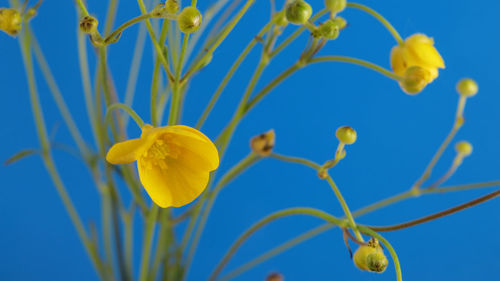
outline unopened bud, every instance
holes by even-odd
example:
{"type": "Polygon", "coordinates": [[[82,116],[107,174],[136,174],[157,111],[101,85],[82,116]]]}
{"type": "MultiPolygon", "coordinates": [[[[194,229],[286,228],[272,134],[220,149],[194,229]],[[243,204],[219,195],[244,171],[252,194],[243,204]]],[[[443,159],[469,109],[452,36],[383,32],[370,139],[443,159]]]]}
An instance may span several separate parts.
{"type": "Polygon", "coordinates": [[[19,32],[20,31],[22,26],[21,23],[21,16],[20,14],[17,10],[9,8],[0,8],[0,30],[1,30],[12,36],[16,36],[19,32]]]}
{"type": "Polygon", "coordinates": [[[358,248],[354,254],[353,259],[354,263],[359,269],[372,272],[376,272],[380,273],[384,272],[388,265],[388,261],[386,257],[383,252],[383,250],[378,241],[373,237],[366,245],[362,245],[358,248]]]}
{"type": "Polygon", "coordinates": [[[168,13],[175,14],[179,11],[179,5],[177,0],[167,0],[165,3],[165,7],[168,13]]]}
{"type": "Polygon", "coordinates": [[[278,13],[277,12],[275,22],[277,26],[279,26],[283,27],[287,25],[288,25],[288,20],[287,20],[285,11],[283,11],[278,13]]]}
{"type": "Polygon", "coordinates": [[[268,156],[271,154],[275,144],[275,134],[274,130],[269,130],[269,131],[258,136],[252,138],[250,142],[250,146],[253,152],[263,157],[268,156]]]}
{"type": "Polygon", "coordinates": [[[356,141],[357,137],[357,135],[356,131],[352,128],[348,126],[342,126],[344,127],[339,127],[336,132],[336,136],[340,142],[341,142],[348,145],[352,144],[356,141]]]}
{"type": "Polygon", "coordinates": [[[343,19],[339,20],[333,19],[329,19],[326,21],[318,27],[319,36],[331,40],[335,39],[339,36],[341,28],[345,27],[345,20],[343,19]]]}
{"type": "Polygon", "coordinates": [[[458,93],[463,96],[467,97],[471,97],[477,94],[478,90],[478,86],[476,82],[472,79],[468,78],[465,78],[460,80],[457,84],[456,88],[458,93]]]}
{"type": "Polygon", "coordinates": [[[301,25],[307,22],[311,16],[313,11],[311,6],[306,2],[302,0],[294,0],[294,1],[288,4],[286,8],[286,17],[287,21],[294,24],[301,25]]]}
{"type": "Polygon", "coordinates": [[[473,151],[473,147],[469,142],[465,141],[461,141],[456,144],[455,148],[457,152],[458,153],[463,155],[464,156],[469,156],[473,151]]]}
{"type": "Polygon", "coordinates": [[[408,94],[413,95],[417,94],[423,90],[427,85],[430,78],[431,73],[427,70],[421,67],[417,66],[412,66],[406,70],[405,74],[402,81],[401,80],[400,85],[404,92],[408,94]]]}
{"type": "Polygon", "coordinates": [[[95,18],[91,16],[84,16],[80,21],[80,30],[84,33],[91,34],[97,31],[98,24],[98,20],[95,18]]]}
{"type": "Polygon", "coordinates": [[[185,8],[184,8],[178,17],[178,25],[181,32],[186,33],[193,33],[197,31],[200,27],[202,22],[202,16],[198,9],[190,6],[185,8]]]}
{"type": "Polygon", "coordinates": [[[346,8],[347,2],[346,0],[325,0],[325,6],[333,15],[342,11],[346,8]]]}

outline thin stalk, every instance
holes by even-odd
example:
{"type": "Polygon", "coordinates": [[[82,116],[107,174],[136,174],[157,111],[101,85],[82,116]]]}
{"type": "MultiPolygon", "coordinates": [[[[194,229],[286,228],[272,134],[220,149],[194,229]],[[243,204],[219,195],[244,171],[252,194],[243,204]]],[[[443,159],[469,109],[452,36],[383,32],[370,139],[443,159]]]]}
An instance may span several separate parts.
{"type": "Polygon", "coordinates": [[[114,103],[107,107],[107,108],[104,120],[107,125],[111,122],[112,112],[116,109],[121,109],[124,111],[135,121],[139,128],[142,128],[145,124],[141,117],[131,108],[128,106],[124,104],[118,103],[114,103]]]}
{"type": "MultiPolygon", "coordinates": [[[[156,55],[153,72],[153,77],[151,89],[151,121],[153,126],[157,126],[158,122],[161,122],[161,119],[158,118],[158,112],[157,114],[158,104],[157,98],[158,94],[158,89],[160,69],[160,58],[156,55]]],[[[160,33],[159,44],[164,47],[167,36],[169,28],[169,21],[164,21],[160,33]]]]}
{"type": "MultiPolygon", "coordinates": [[[[251,153],[234,166],[225,174],[221,178],[211,193],[207,193],[207,197],[208,202],[195,233],[193,239],[185,264],[185,270],[184,279],[187,279],[187,274],[194,258],[195,253],[209,215],[217,196],[223,188],[239,175],[245,171],[262,158],[254,153],[251,153]]],[[[181,249],[186,249],[189,238],[199,215],[200,208],[195,210],[187,230],[184,235],[181,245],[181,249]]],[[[200,206],[203,204],[199,202],[200,206]]]]}
{"type": "Polygon", "coordinates": [[[142,257],[140,267],[139,277],[138,281],[146,281],[148,276],[149,263],[153,241],[154,230],[157,219],[159,208],[154,202],[153,204],[147,218],[144,235],[142,247],[142,257]]]}
{"type": "Polygon", "coordinates": [[[104,39],[105,44],[114,43],[112,42],[115,38],[119,37],[124,30],[132,26],[137,23],[141,22],[142,21],[154,17],[149,13],[148,13],[136,17],[131,19],[120,26],[116,29],[104,39]]]}
{"type": "Polygon", "coordinates": [[[182,67],[187,46],[189,39],[189,33],[184,33],[183,40],[179,57],[179,59],[176,66],[174,83],[172,93],[172,97],[170,110],[169,117],[169,125],[177,124],[179,122],[180,116],[181,97],[182,95],[180,84],[180,79],[182,71],[182,67]]]}
{"type": "Polygon", "coordinates": [[[82,16],[88,16],[89,14],[84,3],[83,4],[83,0],[75,0],[81,12],[82,16]]]}
{"type": "Polygon", "coordinates": [[[391,34],[398,43],[401,46],[404,42],[402,38],[394,27],[380,14],[374,10],[367,6],[358,3],[348,2],[346,7],[356,8],[361,10],[371,15],[376,18],[379,22],[383,24],[384,26],[391,34]]]}

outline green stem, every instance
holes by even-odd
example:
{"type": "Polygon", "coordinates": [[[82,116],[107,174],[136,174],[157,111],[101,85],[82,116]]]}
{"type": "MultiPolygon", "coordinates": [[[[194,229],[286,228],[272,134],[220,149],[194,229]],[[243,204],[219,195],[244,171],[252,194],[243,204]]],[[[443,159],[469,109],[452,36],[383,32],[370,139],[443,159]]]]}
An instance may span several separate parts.
{"type": "MultiPolygon", "coordinates": [[[[219,85],[216,91],[212,96],[210,101],[196,125],[196,129],[200,129],[210,113],[225,87],[234,74],[248,54],[258,42],[255,37],[251,41],[240,54],[238,58],[231,67],[229,71],[226,75],[223,80],[219,85]]],[[[274,23],[270,22],[266,24],[256,36],[258,38],[262,37],[272,26],[274,23]]]]}
{"type": "MultiPolygon", "coordinates": [[[[160,69],[160,58],[157,56],[155,60],[151,90],[151,121],[153,126],[157,126],[160,119],[162,118],[158,118],[158,112],[157,114],[158,104],[157,98],[158,94],[158,89],[160,69]]],[[[166,38],[168,34],[169,26],[169,21],[164,21],[161,30],[160,34],[159,43],[162,47],[165,45],[166,38]]]]}
{"type": "Polygon", "coordinates": [[[396,273],[396,276],[398,281],[402,281],[402,272],[401,267],[398,256],[397,255],[394,249],[390,243],[383,237],[379,234],[368,227],[360,226],[358,229],[364,233],[377,239],[385,246],[389,252],[393,260],[396,273]]]}
{"type": "Polygon", "coordinates": [[[178,61],[176,67],[174,84],[172,92],[172,96],[170,112],[169,117],[169,125],[179,124],[180,114],[181,99],[182,94],[180,84],[180,80],[184,58],[187,46],[189,39],[189,34],[187,33],[183,35],[183,40],[181,50],[178,61]]]}
{"type": "Polygon", "coordinates": [[[124,30],[133,25],[142,21],[150,18],[153,17],[150,13],[148,13],[136,17],[132,19],[131,19],[120,26],[104,39],[105,44],[114,43],[115,38],[119,37],[124,30]]]}
{"type": "Polygon", "coordinates": [[[112,211],[110,193],[110,188],[108,185],[104,185],[100,188],[101,194],[101,206],[102,226],[101,224],[104,249],[104,253],[106,258],[105,262],[106,272],[112,279],[115,279],[113,271],[114,267],[114,264],[112,250],[112,245],[111,226],[112,228],[111,219],[112,221],[111,215],[112,211]]]}
{"type": "Polygon", "coordinates": [[[88,16],[89,14],[84,3],[83,4],[83,0],[75,0],[81,12],[82,16],[88,16]]]}
{"type": "Polygon", "coordinates": [[[332,224],[339,226],[344,226],[345,224],[342,220],[335,217],[327,213],[317,209],[309,208],[292,208],[278,211],[262,219],[253,225],[249,228],[237,239],[226,253],[213,272],[209,277],[208,281],[214,281],[225,266],[236,252],[241,245],[252,235],[261,228],[270,223],[276,220],[287,216],[298,215],[308,215],[317,217],[325,220],[332,224]]]}
{"type": "Polygon", "coordinates": [[[142,128],[145,124],[141,117],[131,108],[128,106],[124,104],[118,103],[114,103],[109,106],[106,111],[105,117],[104,119],[106,124],[110,124],[113,110],[117,109],[121,109],[125,111],[129,116],[133,118],[133,119],[139,127],[140,128],[142,128]]]}
{"type": "Polygon", "coordinates": [[[97,272],[102,279],[105,280],[104,268],[94,243],[92,243],[87,234],[80,217],[71,199],[68,194],[59,174],[55,166],[54,160],[50,154],[49,142],[47,132],[36,86],[30,47],[29,26],[25,25],[19,42],[29,87],[30,99],[34,120],[37,130],[38,137],[42,148],[43,161],[67,212],[76,230],[79,237],[97,272]]]}
{"type": "Polygon", "coordinates": [[[324,57],[319,57],[311,59],[309,63],[328,62],[341,62],[350,63],[356,65],[362,66],[377,72],[388,77],[397,81],[399,81],[403,78],[384,68],[375,64],[361,59],[344,56],[322,56],[324,57]]]}
{"type": "Polygon", "coordinates": [[[147,218],[144,235],[142,249],[142,257],[140,267],[139,277],[139,281],[146,281],[148,276],[149,263],[151,252],[153,242],[153,238],[155,226],[159,210],[159,208],[154,202],[153,205],[147,218]]]}
{"type": "Polygon", "coordinates": [[[203,62],[206,61],[207,57],[212,54],[215,50],[224,40],[234,28],[253,3],[256,0],[247,0],[247,1],[240,11],[238,12],[229,24],[225,27],[223,32],[219,38],[216,41],[207,51],[197,63],[187,71],[187,73],[182,77],[181,81],[184,81],[188,79],[192,73],[199,69],[203,62]]]}
{"type": "MultiPolygon", "coordinates": [[[[207,194],[207,198],[205,198],[208,202],[200,220],[199,225],[194,235],[192,244],[189,251],[185,265],[185,272],[188,272],[193,260],[200,239],[207,221],[209,215],[217,196],[223,188],[239,175],[245,171],[260,159],[262,158],[255,153],[251,153],[234,166],[225,174],[221,178],[213,190],[207,194]]],[[[181,249],[185,249],[196,222],[199,216],[201,208],[205,200],[202,201],[197,204],[201,207],[196,209],[193,215],[187,230],[185,234],[181,245],[181,249]]],[[[187,274],[184,274],[184,279],[187,279],[187,274]]]]}
{"type": "Polygon", "coordinates": [[[346,7],[350,7],[359,9],[371,15],[377,19],[380,23],[382,23],[391,34],[398,43],[398,44],[402,45],[404,42],[403,40],[395,28],[380,14],[367,6],[358,3],[348,2],[346,7]]]}
{"type": "Polygon", "coordinates": [[[353,229],[357,239],[362,242],[364,241],[362,236],[356,226],[356,224],[348,206],[339,189],[333,180],[329,174],[326,180],[329,184],[333,190],[339,202],[340,203],[345,215],[347,218],[350,224],[353,229]]]}

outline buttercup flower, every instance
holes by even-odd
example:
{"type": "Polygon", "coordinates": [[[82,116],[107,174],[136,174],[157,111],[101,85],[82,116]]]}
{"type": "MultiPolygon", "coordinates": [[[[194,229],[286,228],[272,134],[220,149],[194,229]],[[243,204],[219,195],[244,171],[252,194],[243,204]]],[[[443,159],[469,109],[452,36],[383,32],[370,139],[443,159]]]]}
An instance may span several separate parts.
{"type": "Polygon", "coordinates": [[[142,129],[142,133],[140,138],[117,143],[111,147],[106,156],[108,162],[114,164],[123,164],[137,162],[140,181],[153,201],[161,207],[166,208],[171,206],[178,207],[188,204],[198,197],[206,187],[209,177],[209,173],[217,168],[219,164],[219,158],[217,149],[210,139],[196,129],[181,125],[160,127],[156,128],[150,125],[144,125],[142,129]]]}
{"type": "Polygon", "coordinates": [[[18,34],[21,29],[21,16],[19,12],[17,10],[9,8],[0,8],[0,30],[1,30],[12,36],[16,36],[18,34]]]}
{"type": "Polygon", "coordinates": [[[391,66],[394,72],[403,77],[407,69],[413,66],[418,66],[429,71],[428,81],[425,82],[429,83],[432,82],[438,75],[438,68],[445,68],[444,62],[441,56],[434,46],[434,42],[432,38],[430,38],[423,34],[414,34],[406,39],[403,44],[393,47],[391,53],[391,66]]]}

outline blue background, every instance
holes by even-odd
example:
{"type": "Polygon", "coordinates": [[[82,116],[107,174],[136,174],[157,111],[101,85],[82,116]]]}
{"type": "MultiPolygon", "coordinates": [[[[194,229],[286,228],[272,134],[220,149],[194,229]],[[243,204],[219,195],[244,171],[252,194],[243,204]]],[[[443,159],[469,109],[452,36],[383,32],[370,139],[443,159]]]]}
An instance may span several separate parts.
{"type": "MultiPolygon", "coordinates": [[[[456,140],[465,139],[474,144],[474,152],[447,184],[463,184],[499,179],[500,133],[499,88],[500,40],[498,34],[500,1],[441,1],[359,0],[384,14],[404,37],[420,31],[433,37],[447,65],[438,78],[418,96],[406,96],[395,82],[375,72],[355,66],[335,63],[316,64],[300,71],[277,88],[246,117],[239,127],[219,171],[226,171],[249,152],[248,142],[251,137],[273,127],[277,134],[276,152],[303,157],[322,163],[333,156],[337,143],[333,132],[341,125],[350,125],[358,131],[358,141],[348,148],[347,157],[331,171],[352,210],[408,189],[419,176],[452,125],[458,97],[454,87],[459,78],[469,76],[475,78],[480,86],[479,94],[467,102],[466,123],[456,140]]],[[[0,208],[0,280],[96,280],[96,275],[49,178],[38,157],[31,157],[1,169],[0,208]]],[[[330,188],[306,167],[265,159],[232,183],[220,195],[210,217],[188,280],[204,280],[234,240],[250,225],[273,211],[294,206],[316,207],[340,216],[342,212],[330,188]]],[[[500,280],[499,270],[500,230],[499,201],[495,200],[443,219],[386,235],[399,254],[405,280],[500,280]]],[[[60,87],[86,140],[92,139],[85,110],[76,49],[76,15],[73,1],[45,1],[32,24],[60,87]]],[[[338,230],[331,230],[284,253],[240,276],[237,280],[262,280],[272,271],[282,272],[288,280],[396,280],[392,262],[387,271],[380,275],[359,271],[352,265],[338,230]]],[[[28,96],[28,90],[17,40],[0,33],[0,81],[1,89],[0,118],[2,122],[0,159],[6,159],[21,149],[38,147],[28,96]]],[[[185,105],[183,124],[194,125],[211,95],[238,54],[268,19],[269,1],[259,0],[214,55],[213,62],[194,78],[185,105]]],[[[350,22],[337,41],[329,42],[320,55],[346,55],[363,58],[389,68],[389,51],[395,43],[389,33],[373,18],[357,10],[348,9],[341,14],[350,22]]],[[[488,191],[479,190],[441,195],[431,195],[403,202],[357,219],[360,223],[381,225],[392,224],[419,217],[464,202],[488,191]]],[[[80,160],[58,151],[55,155],[59,169],[84,222],[99,222],[100,212],[99,196],[80,160]]],[[[232,269],[278,244],[322,223],[315,218],[293,217],[274,223],[255,234],[238,252],[227,268],[232,269]]],[[[260,54],[260,45],[247,59],[227,88],[202,131],[214,139],[232,113],[244,90],[260,54]]],[[[110,47],[109,62],[119,95],[123,97],[138,26],[126,31],[118,43],[110,47]]],[[[147,38],[134,107],[147,121],[152,60],[152,46],[147,38]]],[[[41,74],[37,71],[38,84],[48,128],[61,125],[55,137],[57,141],[73,145],[41,74]]],[[[307,40],[305,33],[274,60],[259,83],[259,89],[295,61],[307,40]]],[[[115,26],[140,13],[135,1],[121,1],[115,26]]],[[[435,180],[446,171],[454,155],[452,147],[446,151],[430,180],[435,180]]],[[[88,0],[88,9],[103,23],[106,12],[106,1],[88,0]]],[[[322,1],[310,0],[315,11],[322,9],[322,1]]],[[[203,11],[213,2],[200,0],[199,7],[203,11]]],[[[130,135],[138,135],[138,130],[130,123],[130,135]]],[[[96,56],[89,52],[92,70],[96,56]]],[[[284,33],[288,34],[298,27],[289,26],[284,33]]],[[[137,247],[142,238],[136,234],[137,247]]],[[[8,1],[2,0],[0,6],[6,6],[8,1]]],[[[136,246],[136,262],[140,255],[136,246]]]]}

